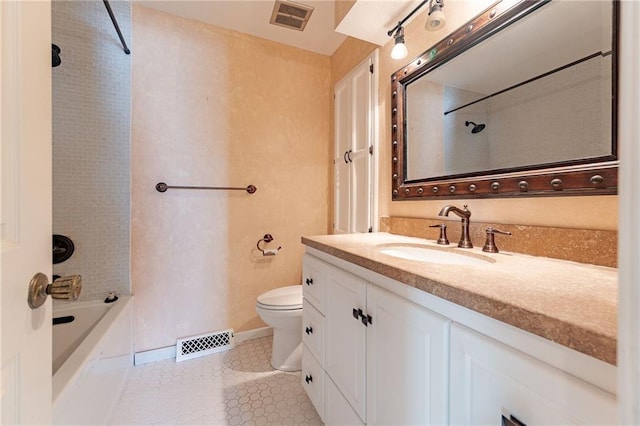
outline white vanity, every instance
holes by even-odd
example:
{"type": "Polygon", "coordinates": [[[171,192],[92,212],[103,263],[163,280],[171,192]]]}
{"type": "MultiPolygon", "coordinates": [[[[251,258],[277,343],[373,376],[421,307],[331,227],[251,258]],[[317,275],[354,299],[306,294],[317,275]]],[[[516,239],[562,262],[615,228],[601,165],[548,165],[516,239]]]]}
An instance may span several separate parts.
{"type": "Polygon", "coordinates": [[[616,424],[616,296],[617,274],[615,269],[510,253],[486,254],[477,249],[444,248],[420,239],[382,233],[323,236],[303,238],[306,249],[303,267],[304,306],[303,311],[303,385],[325,424],[438,424],[496,425],[501,424],[616,424]],[[404,258],[404,253],[414,252],[403,247],[454,254],[450,264],[404,258]],[[455,260],[455,256],[469,256],[475,261],[455,260]],[[390,256],[390,249],[400,249],[398,257],[390,256]]]}

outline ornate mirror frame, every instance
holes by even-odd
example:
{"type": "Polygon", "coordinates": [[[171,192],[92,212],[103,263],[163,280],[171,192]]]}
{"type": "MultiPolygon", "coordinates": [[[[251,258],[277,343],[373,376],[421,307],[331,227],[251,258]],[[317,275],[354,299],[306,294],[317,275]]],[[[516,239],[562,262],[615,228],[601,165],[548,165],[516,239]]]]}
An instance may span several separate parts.
{"type": "Polygon", "coordinates": [[[617,97],[618,43],[619,1],[613,0],[612,65],[612,155],[594,158],[571,160],[553,164],[553,167],[538,165],[490,171],[490,175],[483,171],[454,176],[447,176],[410,181],[406,180],[406,140],[405,89],[406,85],[477,44],[531,12],[549,2],[551,0],[501,0],[490,7],[429,49],[391,76],[392,200],[416,200],[433,198],[473,198],[589,195],[616,194],[618,182],[617,139],[617,97]]]}

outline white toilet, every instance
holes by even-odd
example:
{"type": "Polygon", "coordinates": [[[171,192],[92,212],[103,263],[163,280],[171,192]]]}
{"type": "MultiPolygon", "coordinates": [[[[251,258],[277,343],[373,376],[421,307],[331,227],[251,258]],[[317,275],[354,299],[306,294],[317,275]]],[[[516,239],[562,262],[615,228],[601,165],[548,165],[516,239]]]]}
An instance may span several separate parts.
{"type": "Polygon", "coordinates": [[[271,364],[273,368],[283,371],[296,371],[301,370],[302,348],[302,285],[294,285],[271,290],[259,295],[257,299],[256,310],[263,321],[273,328],[273,339],[271,364]]]}

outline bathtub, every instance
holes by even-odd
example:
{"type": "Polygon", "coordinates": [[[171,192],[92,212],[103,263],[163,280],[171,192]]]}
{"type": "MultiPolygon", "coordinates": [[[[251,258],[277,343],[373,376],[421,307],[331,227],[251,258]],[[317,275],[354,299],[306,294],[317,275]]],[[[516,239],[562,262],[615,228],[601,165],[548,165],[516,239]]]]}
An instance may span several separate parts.
{"type": "Polygon", "coordinates": [[[114,303],[106,304],[102,301],[72,302],[55,303],[53,310],[54,323],[63,322],[53,326],[53,424],[105,424],[108,420],[112,409],[117,402],[128,374],[133,365],[133,298],[129,296],[122,296],[114,303]]]}

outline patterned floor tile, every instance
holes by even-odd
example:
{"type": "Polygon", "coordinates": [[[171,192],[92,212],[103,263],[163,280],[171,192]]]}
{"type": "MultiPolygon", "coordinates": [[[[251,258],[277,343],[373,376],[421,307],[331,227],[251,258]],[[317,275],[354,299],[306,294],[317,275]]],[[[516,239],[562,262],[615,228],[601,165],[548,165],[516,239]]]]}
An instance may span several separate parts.
{"type": "Polygon", "coordinates": [[[286,373],[275,370],[270,366],[271,336],[243,342],[230,351],[178,363],[173,360],[166,360],[135,367],[130,375],[120,400],[114,409],[109,424],[114,425],[260,425],[265,426],[283,425],[309,426],[323,424],[305,393],[300,382],[300,373],[286,373]]]}

